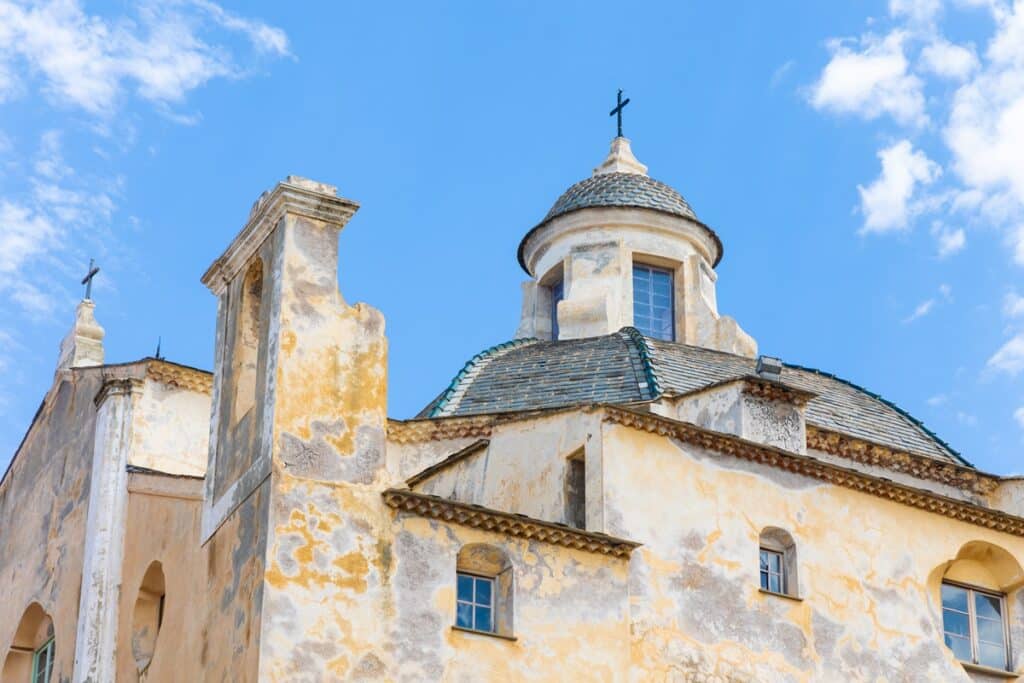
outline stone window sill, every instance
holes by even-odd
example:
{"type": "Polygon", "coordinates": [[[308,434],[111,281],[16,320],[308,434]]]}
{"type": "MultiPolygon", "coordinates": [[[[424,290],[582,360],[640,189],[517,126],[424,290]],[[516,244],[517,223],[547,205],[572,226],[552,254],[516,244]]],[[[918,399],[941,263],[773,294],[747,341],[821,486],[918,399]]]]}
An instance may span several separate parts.
{"type": "Polygon", "coordinates": [[[984,674],[989,676],[998,677],[1009,680],[1019,678],[1020,674],[1016,672],[962,661],[959,663],[968,671],[984,674]]]}
{"type": "Polygon", "coordinates": [[[798,602],[802,602],[803,598],[793,595],[772,591],[761,588],[759,588],[759,592],[763,594],[787,599],[792,600],[798,602]]]}
{"type": "Polygon", "coordinates": [[[474,634],[515,642],[518,639],[514,636],[508,635],[498,633],[467,628],[455,625],[453,625],[451,630],[474,634]]]}

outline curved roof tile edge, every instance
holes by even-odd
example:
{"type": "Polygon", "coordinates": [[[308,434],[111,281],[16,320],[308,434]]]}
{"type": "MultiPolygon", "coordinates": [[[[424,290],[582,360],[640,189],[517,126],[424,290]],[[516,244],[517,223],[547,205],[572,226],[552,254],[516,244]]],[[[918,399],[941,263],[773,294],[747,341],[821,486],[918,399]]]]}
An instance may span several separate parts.
{"type": "Polygon", "coordinates": [[[811,373],[837,381],[850,387],[882,403],[895,411],[914,426],[923,431],[927,436],[938,444],[964,465],[973,469],[977,469],[974,464],[965,458],[947,442],[926,426],[923,422],[895,403],[876,393],[856,383],[825,371],[801,365],[784,362],[783,366],[811,373]]]}
{"type": "Polygon", "coordinates": [[[474,355],[453,378],[449,385],[434,402],[426,416],[430,418],[443,416],[443,411],[462,386],[467,379],[471,381],[475,375],[474,371],[483,362],[489,360],[506,351],[536,343],[540,340],[533,338],[520,338],[500,343],[490,347],[474,355]]]}

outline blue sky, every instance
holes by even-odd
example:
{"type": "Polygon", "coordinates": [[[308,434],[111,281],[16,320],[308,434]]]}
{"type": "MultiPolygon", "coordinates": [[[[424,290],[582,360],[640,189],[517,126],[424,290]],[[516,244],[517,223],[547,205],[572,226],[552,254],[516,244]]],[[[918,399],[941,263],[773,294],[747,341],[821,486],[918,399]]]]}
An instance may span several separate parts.
{"type": "Polygon", "coordinates": [[[605,155],[615,127],[607,113],[620,86],[631,99],[624,130],[653,176],[679,189],[726,245],[719,273],[718,304],[759,341],[762,352],[828,371],[867,387],[915,414],[979,467],[1000,473],[1021,472],[1024,423],[1024,4],[991,0],[859,2],[621,3],[325,3],[318,7],[265,2],[215,4],[206,0],[139,4],[0,0],[0,467],[7,464],[47,389],[90,256],[103,267],[94,290],[109,363],[152,355],[159,336],[169,360],[211,368],[215,303],[198,278],[238,231],[258,194],[291,173],[331,183],[363,206],[341,236],[340,286],[347,301],[366,301],[385,312],[391,348],[389,413],[409,417],[441,390],[470,355],[513,336],[520,312],[517,243],[568,185],[586,176],[605,155]]]}

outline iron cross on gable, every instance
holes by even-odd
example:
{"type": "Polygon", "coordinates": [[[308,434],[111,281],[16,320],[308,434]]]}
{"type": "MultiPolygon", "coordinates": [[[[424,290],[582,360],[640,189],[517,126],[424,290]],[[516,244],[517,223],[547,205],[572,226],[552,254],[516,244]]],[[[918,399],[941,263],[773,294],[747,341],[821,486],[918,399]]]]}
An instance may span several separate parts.
{"type": "Polygon", "coordinates": [[[623,137],[622,126],[622,113],[623,109],[630,101],[627,97],[624,101],[622,97],[623,91],[619,88],[617,95],[617,105],[609,114],[609,116],[617,116],[617,137],[623,137]]]}
{"type": "Polygon", "coordinates": [[[90,258],[89,269],[85,277],[81,280],[81,284],[86,285],[85,296],[85,300],[91,300],[91,287],[93,278],[99,273],[100,269],[94,265],[94,260],[90,258]]]}

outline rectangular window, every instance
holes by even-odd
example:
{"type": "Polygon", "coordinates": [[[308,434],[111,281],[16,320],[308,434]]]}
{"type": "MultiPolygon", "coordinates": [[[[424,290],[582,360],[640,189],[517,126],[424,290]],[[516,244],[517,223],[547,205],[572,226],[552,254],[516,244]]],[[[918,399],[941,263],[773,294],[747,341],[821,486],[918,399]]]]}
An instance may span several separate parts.
{"type": "Polygon", "coordinates": [[[551,317],[552,341],[557,341],[559,338],[559,330],[557,310],[559,302],[563,300],[564,296],[564,281],[560,279],[550,286],[551,298],[551,308],[550,313],[551,317]]]}
{"type": "Polygon", "coordinates": [[[54,639],[52,638],[34,652],[33,660],[32,683],[48,683],[50,679],[52,671],[54,658],[54,639]]]}
{"type": "Polygon", "coordinates": [[[1004,601],[1003,596],[949,583],[943,583],[941,587],[943,622],[945,643],[959,660],[994,668],[1006,669],[1008,665],[1004,601]]]}
{"type": "Polygon", "coordinates": [[[671,271],[638,264],[633,265],[634,326],[644,335],[655,338],[670,341],[674,341],[673,275],[671,271]]]}
{"type": "Polygon", "coordinates": [[[764,590],[782,594],[786,592],[783,557],[783,553],[762,548],[760,551],[760,586],[764,590]]]}
{"type": "Polygon", "coordinates": [[[494,612],[494,579],[458,572],[457,577],[457,605],[456,626],[463,628],[487,632],[495,633],[494,612]]]}
{"type": "Polygon", "coordinates": [[[574,457],[567,460],[566,481],[566,520],[568,525],[581,529],[585,529],[586,525],[585,509],[586,505],[585,471],[585,460],[581,457],[574,457]]]}

